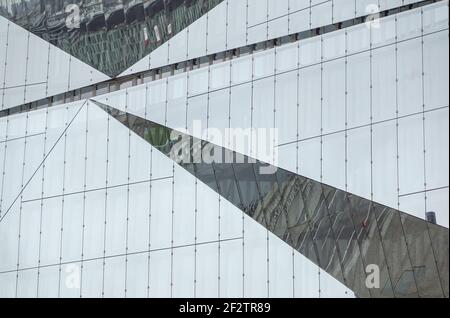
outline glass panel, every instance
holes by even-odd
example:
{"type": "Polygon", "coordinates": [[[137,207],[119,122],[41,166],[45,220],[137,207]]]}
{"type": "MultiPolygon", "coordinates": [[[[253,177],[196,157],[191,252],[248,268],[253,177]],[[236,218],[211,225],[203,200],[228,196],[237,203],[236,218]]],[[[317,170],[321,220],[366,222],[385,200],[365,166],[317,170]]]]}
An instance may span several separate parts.
{"type": "Polygon", "coordinates": [[[178,298],[183,297],[187,297],[186,298],[194,296],[195,264],[195,260],[196,254],[194,246],[185,247],[173,249],[173,258],[172,281],[172,297],[178,298]]]}
{"type": "MultiPolygon", "coordinates": [[[[88,104],[87,142],[87,147],[86,154],[87,152],[86,171],[86,189],[92,189],[104,187],[106,183],[106,174],[107,168],[106,164],[107,156],[107,150],[108,142],[107,144],[108,126],[108,115],[102,110],[93,104],[88,104]]],[[[116,142],[115,140],[111,140],[111,142],[116,142]]]]}
{"type": "Polygon", "coordinates": [[[205,14],[193,23],[189,25],[188,34],[188,55],[189,59],[190,59],[206,55],[206,48],[207,40],[206,36],[207,30],[207,15],[205,14]]]}
{"type": "Polygon", "coordinates": [[[320,284],[319,267],[317,266],[304,256],[298,252],[294,251],[293,257],[294,269],[294,297],[299,298],[318,298],[320,291],[320,284]]]}
{"type": "Polygon", "coordinates": [[[151,198],[151,208],[150,231],[150,242],[152,250],[162,248],[166,248],[171,246],[172,234],[172,179],[164,179],[162,180],[152,181],[151,198]]]}
{"type": "Polygon", "coordinates": [[[227,200],[220,198],[220,236],[221,240],[241,238],[243,235],[243,212],[227,200]]]}
{"type": "Polygon", "coordinates": [[[155,251],[150,253],[150,262],[149,283],[150,287],[149,292],[149,298],[166,298],[171,297],[172,293],[171,294],[172,288],[171,286],[172,280],[171,276],[172,268],[171,250],[167,249],[168,250],[155,251]]]}
{"type": "Polygon", "coordinates": [[[226,62],[213,65],[210,66],[210,90],[214,90],[229,86],[231,81],[230,76],[231,67],[231,62],[228,61],[226,62]]]}
{"type": "Polygon", "coordinates": [[[51,266],[49,267],[44,267],[39,269],[39,280],[37,296],[39,298],[57,298],[59,294],[59,266],[51,266]]]}
{"type": "Polygon", "coordinates": [[[294,44],[289,44],[278,47],[276,47],[276,73],[292,70],[298,68],[298,61],[299,55],[298,51],[299,43],[292,43],[294,44]]]}
{"type": "Polygon", "coordinates": [[[247,135],[244,134],[245,130],[252,126],[251,116],[252,98],[252,90],[251,83],[242,85],[231,88],[230,117],[230,128],[237,129],[232,131],[236,137],[230,135],[230,142],[229,147],[241,153],[248,153],[250,148],[250,138],[249,131],[247,131],[247,135]],[[240,133],[238,129],[241,129],[240,133]]]}
{"type": "MultiPolygon", "coordinates": [[[[187,112],[187,119],[186,126],[190,135],[199,138],[205,138],[203,134],[205,129],[207,129],[207,123],[208,101],[208,95],[203,95],[197,96],[188,99],[187,112]],[[195,131],[193,130],[195,126],[195,131]]],[[[180,117],[184,114],[179,114],[180,117]]]]}
{"type": "Polygon", "coordinates": [[[0,284],[2,287],[0,290],[0,297],[5,298],[14,298],[16,294],[16,278],[17,272],[7,272],[9,273],[4,273],[0,274],[0,284]]]}
{"type": "Polygon", "coordinates": [[[218,297],[219,291],[219,243],[212,243],[210,244],[198,245],[196,255],[196,269],[195,296],[199,298],[206,297],[218,297]]]}
{"type": "Polygon", "coordinates": [[[216,52],[220,52],[226,50],[227,34],[226,30],[227,18],[227,6],[223,4],[219,5],[212,10],[207,13],[208,17],[207,46],[207,53],[210,54],[216,52]],[[211,21],[215,21],[212,24],[211,21]]]}
{"type": "Polygon", "coordinates": [[[248,8],[247,11],[252,13],[248,15],[248,24],[250,27],[263,22],[267,21],[267,16],[268,10],[266,1],[262,2],[257,0],[248,0],[247,3],[248,8]]]}
{"type": "Polygon", "coordinates": [[[62,298],[80,298],[81,288],[81,263],[66,263],[61,266],[61,272],[59,288],[60,294],[58,295],[62,298]]]}
{"type": "Polygon", "coordinates": [[[169,52],[169,62],[172,64],[182,61],[186,60],[187,58],[187,41],[188,35],[187,28],[181,31],[172,38],[170,39],[169,52]]]}
{"type": "Polygon", "coordinates": [[[371,27],[372,38],[372,46],[377,47],[393,43],[395,42],[396,34],[396,16],[389,16],[379,20],[379,27],[377,28],[371,27]]]}
{"type": "Polygon", "coordinates": [[[110,118],[108,125],[108,144],[107,181],[107,185],[110,186],[122,185],[128,182],[129,152],[129,144],[130,134],[129,130],[113,118],[110,118]]]}
{"type": "MultiPolygon", "coordinates": [[[[269,78],[254,82],[253,91],[253,103],[252,124],[252,128],[273,128],[274,124],[274,112],[275,108],[274,103],[275,98],[274,95],[275,86],[274,77],[269,78]]],[[[256,145],[252,143],[253,148],[254,150],[256,145]]]]}
{"type": "Polygon", "coordinates": [[[397,117],[396,116],[396,86],[397,88],[396,79],[396,51],[394,46],[387,46],[372,51],[372,111],[373,121],[376,122],[397,117]]]}
{"type": "Polygon", "coordinates": [[[18,272],[16,298],[37,298],[38,274],[38,269],[30,269],[18,272]]]}
{"type": "Polygon", "coordinates": [[[281,144],[297,140],[297,116],[296,116],[298,109],[297,110],[298,96],[297,92],[298,86],[297,84],[298,80],[298,75],[297,71],[295,71],[276,76],[275,107],[275,126],[278,130],[278,144],[281,144]]]}
{"type": "Polygon", "coordinates": [[[332,23],[332,2],[328,1],[311,7],[311,29],[322,26],[328,25],[332,23]]]}
{"type": "Polygon", "coordinates": [[[20,232],[20,243],[18,263],[20,268],[26,268],[35,267],[38,265],[39,255],[39,242],[41,227],[40,229],[41,215],[41,202],[39,201],[32,201],[22,204],[22,212],[14,211],[21,213],[20,232]]]}
{"type": "Polygon", "coordinates": [[[427,192],[426,201],[427,211],[432,211],[436,213],[436,218],[437,224],[441,225],[448,228],[449,224],[449,189],[447,188],[445,189],[441,189],[427,192]]]}
{"type": "Polygon", "coordinates": [[[63,212],[62,237],[61,262],[67,262],[81,259],[82,249],[83,222],[84,202],[84,194],[74,194],[74,195],[63,196],[63,212]]]}
{"type": "Polygon", "coordinates": [[[234,85],[249,81],[252,79],[252,72],[253,68],[252,61],[252,56],[244,56],[246,57],[241,57],[237,59],[233,59],[231,62],[232,68],[231,70],[232,74],[232,85],[234,85]]]}
{"type": "Polygon", "coordinates": [[[64,186],[65,193],[70,193],[82,191],[84,186],[85,166],[86,133],[87,125],[86,121],[87,117],[87,107],[83,107],[66,132],[65,143],[65,163],[64,186]]]}
{"type": "Polygon", "coordinates": [[[319,63],[321,60],[322,52],[321,37],[314,37],[300,42],[299,47],[299,52],[300,66],[307,66],[313,64],[319,63]]]}
{"type": "Polygon", "coordinates": [[[380,233],[386,259],[393,287],[395,297],[418,297],[417,288],[414,279],[414,275],[412,269],[404,236],[402,234],[402,226],[399,212],[385,207],[374,204],[373,208],[373,212],[377,222],[380,233]]]}
{"type": "Polygon", "coordinates": [[[424,190],[424,175],[423,171],[424,167],[423,144],[423,119],[421,114],[398,119],[398,152],[399,160],[399,191],[401,195],[424,190]]]}
{"type": "Polygon", "coordinates": [[[232,48],[244,46],[246,43],[246,34],[241,30],[245,30],[247,21],[247,5],[246,1],[230,1],[228,3],[227,38],[227,47],[232,48]]]}
{"type": "Polygon", "coordinates": [[[323,90],[322,95],[323,100],[322,105],[322,113],[323,133],[333,132],[345,129],[345,60],[343,59],[334,61],[323,64],[323,71],[322,86],[323,90]]]}
{"type": "Polygon", "coordinates": [[[300,69],[299,74],[299,114],[298,127],[300,139],[304,139],[310,137],[321,135],[321,68],[319,64],[317,66],[300,69]]]}
{"type": "Polygon", "coordinates": [[[342,30],[322,35],[322,49],[323,61],[328,60],[344,56],[346,49],[346,36],[344,31],[342,30]]]}
{"type": "MultiPolygon", "coordinates": [[[[298,11],[294,11],[291,7],[291,12],[289,18],[289,33],[300,32],[311,29],[310,28],[310,12],[309,8],[298,11]]],[[[309,1],[305,0],[299,0],[301,1],[296,1],[289,5],[295,6],[296,3],[306,2],[304,5],[309,7],[309,1]]]]}
{"type": "Polygon", "coordinates": [[[102,297],[103,291],[102,292],[103,286],[103,259],[88,261],[82,263],[82,272],[81,293],[81,297],[86,298],[98,298],[102,297]]]}
{"type": "Polygon", "coordinates": [[[147,181],[150,179],[151,167],[151,146],[144,140],[140,137],[131,132],[129,141],[130,145],[129,172],[129,183],[147,181]]]}
{"type": "Polygon", "coordinates": [[[422,47],[420,38],[408,41],[398,43],[397,67],[398,79],[398,106],[399,116],[410,114],[422,111],[423,107],[422,84],[422,47]]]}
{"type": "Polygon", "coordinates": [[[345,164],[346,156],[345,158],[346,143],[345,134],[344,132],[323,136],[322,153],[322,172],[323,182],[330,185],[334,186],[338,188],[345,189],[346,182],[345,177],[345,164]]]}
{"type": "Polygon", "coordinates": [[[197,214],[197,229],[196,233],[198,243],[213,241],[217,240],[219,237],[219,195],[214,192],[201,181],[197,181],[196,198],[197,206],[196,204],[197,214]]]}
{"type": "Polygon", "coordinates": [[[292,286],[293,282],[293,265],[292,260],[293,256],[293,252],[292,248],[279,238],[269,233],[268,249],[269,267],[269,297],[293,297],[293,291],[292,286]]]}
{"type": "MultiPolygon", "coordinates": [[[[27,60],[28,32],[14,23],[8,23],[8,40],[6,48],[6,53],[7,61],[5,64],[5,70],[4,87],[9,87],[24,86],[25,82],[26,70],[27,63],[23,63],[27,60]]],[[[22,95],[23,93],[23,87],[22,89],[22,95]]]]}
{"type": "Polygon", "coordinates": [[[244,279],[244,297],[267,297],[268,293],[268,284],[267,280],[268,276],[268,271],[267,236],[268,234],[266,229],[249,217],[245,216],[244,221],[245,236],[244,239],[244,279]]]}
{"type": "Polygon", "coordinates": [[[55,198],[47,199],[42,201],[41,225],[40,244],[40,265],[46,265],[57,264],[60,259],[61,238],[62,224],[62,197],[57,197],[55,198]]]}
{"type": "Polygon", "coordinates": [[[190,71],[188,75],[188,96],[192,96],[197,95],[204,93],[208,91],[209,79],[209,69],[207,68],[201,68],[201,69],[190,71]]]}
{"type": "Polygon", "coordinates": [[[443,288],[445,297],[449,297],[449,282],[447,274],[449,270],[449,259],[448,254],[449,234],[448,229],[444,229],[441,227],[428,223],[428,227],[433,248],[436,264],[439,271],[441,281],[441,285],[443,288]]]}
{"type": "Polygon", "coordinates": [[[425,109],[431,109],[449,105],[449,95],[448,91],[449,81],[449,64],[448,60],[449,52],[449,36],[448,32],[441,32],[439,33],[430,35],[423,37],[423,52],[424,74],[424,97],[425,109]]]}
{"type": "Polygon", "coordinates": [[[235,205],[241,208],[244,207],[241,201],[236,182],[234,172],[231,168],[230,164],[214,164],[214,169],[216,178],[218,185],[220,195],[231,202],[235,205]]]}
{"type": "Polygon", "coordinates": [[[449,160],[449,151],[447,146],[449,143],[449,112],[448,108],[425,113],[425,133],[425,166],[427,189],[433,189],[448,186],[449,182],[448,164],[449,160]]]}
{"type": "Polygon", "coordinates": [[[125,272],[126,263],[125,256],[119,256],[121,257],[106,258],[104,266],[104,280],[103,287],[104,293],[102,293],[102,296],[108,298],[123,298],[125,295],[125,287],[126,289],[125,280],[126,277],[125,272]]]}
{"type": "Polygon", "coordinates": [[[254,79],[263,77],[273,75],[275,71],[275,49],[271,49],[266,51],[253,54],[253,77],[254,79]]]}
{"type": "Polygon", "coordinates": [[[173,208],[174,212],[173,217],[173,236],[172,238],[174,246],[189,245],[194,243],[196,236],[196,213],[195,198],[196,192],[195,178],[188,172],[176,164],[174,172],[174,187],[173,208]]]}
{"type": "Polygon", "coordinates": [[[395,208],[397,207],[398,200],[397,185],[397,142],[396,121],[390,121],[383,123],[373,125],[372,130],[372,184],[373,200],[395,208]]]}
{"type": "Polygon", "coordinates": [[[370,52],[365,52],[357,55],[349,56],[347,62],[347,118],[348,128],[350,128],[365,125],[370,123],[371,115],[371,79],[370,52]]]}
{"type": "Polygon", "coordinates": [[[128,255],[126,261],[126,298],[143,298],[147,297],[148,278],[149,264],[149,253],[142,253],[140,254],[128,255]]]}
{"type": "MultiPolygon", "coordinates": [[[[220,297],[228,298],[239,297],[243,297],[244,288],[243,275],[243,240],[233,240],[229,241],[221,242],[220,249],[220,288],[219,293],[220,297]]],[[[258,265],[264,264],[262,263],[258,265]]]]}
{"type": "MultiPolygon", "coordinates": [[[[18,238],[20,233],[19,231],[20,211],[20,205],[17,201],[5,217],[2,213],[2,219],[0,223],[0,241],[5,243],[0,245],[0,272],[17,269],[18,252],[19,242],[18,238]]],[[[32,223],[39,221],[37,214],[32,211],[37,209],[36,204],[30,204],[30,208],[32,212],[28,213],[33,219],[29,221],[24,218],[24,223],[35,233],[37,223],[32,223]]],[[[36,246],[27,247],[25,253],[34,253],[33,248],[36,246]]],[[[26,261],[26,263],[35,263],[35,256],[30,257],[25,255],[31,261],[26,261]]],[[[31,238],[37,234],[31,234],[30,243],[35,243],[31,241],[31,238]]],[[[27,234],[25,234],[25,240],[28,241],[27,234]]],[[[23,204],[24,208],[25,204],[23,204]]]]}
{"type": "Polygon", "coordinates": [[[88,259],[103,256],[104,246],[105,212],[106,190],[99,190],[101,191],[86,192],[85,197],[84,225],[83,240],[87,244],[83,244],[83,259],[88,259]]]}
{"type": "Polygon", "coordinates": [[[407,12],[403,12],[397,15],[397,36],[400,41],[421,35],[422,21],[421,7],[417,9],[411,10],[407,12]]]}
{"type": "Polygon", "coordinates": [[[139,184],[134,184],[129,186],[128,213],[127,243],[128,253],[149,250],[149,235],[150,205],[150,184],[147,182],[139,184]]]}
{"type": "Polygon", "coordinates": [[[371,132],[370,127],[365,127],[361,128],[348,130],[347,135],[347,176],[348,192],[359,195],[370,200],[372,191],[370,182],[371,178],[371,156],[372,152],[371,143],[371,132]]]}
{"type": "MultiPolygon", "coordinates": [[[[129,112],[143,118],[145,117],[146,107],[146,100],[147,90],[145,85],[139,85],[141,86],[132,87],[127,89],[126,94],[127,98],[126,105],[127,112],[129,112]]],[[[115,105],[111,105],[115,107],[115,105]]]]}
{"type": "Polygon", "coordinates": [[[424,33],[427,33],[444,29],[448,27],[448,4],[444,2],[440,2],[423,7],[423,27],[424,33]]]}
{"type": "MultiPolygon", "coordinates": [[[[231,93],[230,89],[225,89],[210,93],[209,97],[208,118],[208,129],[210,133],[216,134],[220,133],[222,139],[222,143],[225,143],[226,133],[226,129],[229,128],[229,117],[230,97],[231,93]]],[[[217,143],[217,141],[214,142],[217,143]]]]}
{"type": "Polygon", "coordinates": [[[68,90],[69,80],[70,60],[70,56],[56,47],[50,45],[48,76],[48,81],[47,96],[52,96],[57,94],[68,90]]]}

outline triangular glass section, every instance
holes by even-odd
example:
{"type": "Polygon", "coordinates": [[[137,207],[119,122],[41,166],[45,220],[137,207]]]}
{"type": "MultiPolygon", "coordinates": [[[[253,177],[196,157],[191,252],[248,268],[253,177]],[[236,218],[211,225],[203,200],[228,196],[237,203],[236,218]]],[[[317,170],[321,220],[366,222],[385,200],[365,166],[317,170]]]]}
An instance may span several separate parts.
{"type": "Polygon", "coordinates": [[[444,251],[442,255],[448,255],[448,228],[429,224],[425,221],[313,180],[251,158],[150,121],[94,101],[99,107],[205,183],[247,214],[349,288],[359,297],[445,297],[445,288],[441,282],[448,282],[448,263],[436,258],[435,246],[444,251]],[[427,244],[419,248],[412,246],[423,241],[427,244]],[[239,154],[239,162],[234,161],[239,154]]]}

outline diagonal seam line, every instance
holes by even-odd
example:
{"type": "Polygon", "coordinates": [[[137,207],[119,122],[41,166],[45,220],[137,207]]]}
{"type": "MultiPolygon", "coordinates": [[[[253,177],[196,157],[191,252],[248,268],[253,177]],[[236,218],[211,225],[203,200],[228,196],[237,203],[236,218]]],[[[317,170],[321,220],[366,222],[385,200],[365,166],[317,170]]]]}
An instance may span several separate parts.
{"type": "Polygon", "coordinates": [[[71,119],[69,123],[62,132],[61,134],[53,145],[50,150],[43,159],[38,166],[34,172],[26,183],[22,188],[19,193],[13,201],[10,206],[2,216],[0,219],[1,223],[7,214],[8,216],[8,214],[12,207],[34,177],[44,163],[48,157],[67,131],[69,127],[70,127],[72,123],[78,115],[82,108],[86,105],[87,101],[86,99],[84,102],[77,111],[73,118],[71,119]]]}

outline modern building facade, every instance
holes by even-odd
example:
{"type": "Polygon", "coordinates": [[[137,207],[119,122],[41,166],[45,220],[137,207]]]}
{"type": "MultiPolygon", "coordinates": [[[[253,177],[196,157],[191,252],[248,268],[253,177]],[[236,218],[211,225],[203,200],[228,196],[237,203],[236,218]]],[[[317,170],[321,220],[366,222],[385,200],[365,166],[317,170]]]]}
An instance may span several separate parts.
{"type": "Polygon", "coordinates": [[[0,115],[0,297],[448,297],[449,149],[448,1],[317,0],[129,1],[52,1],[0,1],[0,67],[2,104],[0,115]]]}

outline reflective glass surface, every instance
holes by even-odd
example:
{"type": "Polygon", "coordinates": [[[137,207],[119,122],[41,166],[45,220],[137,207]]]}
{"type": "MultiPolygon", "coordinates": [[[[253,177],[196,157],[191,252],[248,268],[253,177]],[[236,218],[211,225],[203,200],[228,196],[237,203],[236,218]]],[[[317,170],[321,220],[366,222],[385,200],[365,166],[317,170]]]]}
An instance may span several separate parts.
{"type": "Polygon", "coordinates": [[[244,160],[236,161],[236,153],[103,104],[94,102],[101,108],[208,185],[241,210],[352,290],[360,297],[444,297],[447,289],[444,284],[448,281],[448,261],[443,260],[443,255],[448,255],[448,232],[446,228],[430,224],[423,220],[287,171],[266,164],[246,156],[237,156],[244,160]],[[378,287],[371,287],[372,267],[379,276],[378,287]],[[436,253],[436,247],[442,250],[436,253]]]}

